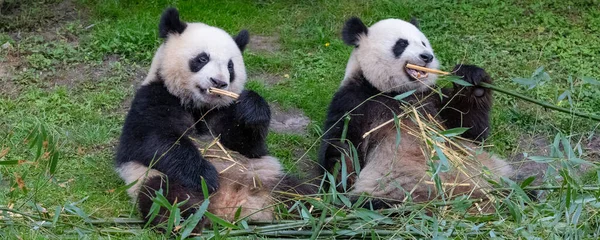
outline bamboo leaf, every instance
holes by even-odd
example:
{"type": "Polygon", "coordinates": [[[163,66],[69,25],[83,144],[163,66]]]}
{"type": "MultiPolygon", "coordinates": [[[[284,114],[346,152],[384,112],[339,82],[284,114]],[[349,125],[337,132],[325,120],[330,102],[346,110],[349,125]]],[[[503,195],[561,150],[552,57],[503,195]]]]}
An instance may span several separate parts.
{"type": "Polygon", "coordinates": [[[56,171],[56,169],[59,157],[59,152],[53,152],[52,156],[50,158],[49,166],[49,170],[50,174],[54,174],[56,171]]]}
{"type": "Polygon", "coordinates": [[[512,188],[514,193],[515,193],[527,202],[531,202],[531,200],[529,197],[521,187],[513,181],[505,177],[502,177],[502,180],[507,183],[508,183],[511,188],[512,188]]]}
{"type": "Polygon", "coordinates": [[[544,71],[544,67],[542,66],[541,66],[537,68],[532,75],[532,77],[534,77],[538,76],[544,71]]]}
{"type": "Polygon", "coordinates": [[[0,161],[0,165],[16,165],[20,162],[17,160],[10,160],[6,161],[0,161]]]}
{"type": "Polygon", "coordinates": [[[457,127],[459,128],[454,128],[446,130],[440,133],[442,135],[448,137],[452,137],[457,136],[462,134],[471,128],[457,127]]]}
{"type": "Polygon", "coordinates": [[[600,81],[596,80],[595,78],[589,77],[587,77],[585,76],[580,78],[586,83],[593,85],[600,85],[600,81]]]}
{"type": "Polygon", "coordinates": [[[342,186],[345,192],[347,190],[347,186],[348,172],[347,168],[346,157],[345,152],[344,154],[345,149],[342,149],[341,154],[341,179],[340,179],[342,186]]]}
{"type": "Polygon", "coordinates": [[[528,186],[535,180],[535,176],[530,176],[532,177],[529,177],[522,182],[520,186],[522,188],[524,188],[528,186]]]}
{"type": "Polygon", "coordinates": [[[354,168],[354,171],[357,176],[360,174],[361,170],[360,162],[358,158],[359,156],[356,148],[351,142],[350,144],[350,148],[352,152],[352,156],[354,168]]]}
{"type": "Polygon", "coordinates": [[[399,101],[413,94],[416,90],[411,90],[395,96],[394,99],[399,101]]]}
{"type": "Polygon", "coordinates": [[[156,195],[152,200],[154,202],[160,205],[161,206],[169,209],[172,206],[163,194],[162,191],[162,187],[159,191],[155,191],[156,195]]]}
{"type": "Polygon", "coordinates": [[[176,223],[179,224],[180,220],[180,209],[175,206],[172,206],[170,210],[170,213],[167,225],[167,229],[166,232],[172,232],[174,228],[174,224],[176,223]]]}
{"type": "Polygon", "coordinates": [[[204,215],[204,214],[208,208],[208,206],[209,202],[207,198],[200,206],[196,212],[182,224],[184,226],[183,231],[181,234],[181,239],[185,239],[190,236],[194,230],[204,215]]]}
{"type": "Polygon", "coordinates": [[[349,199],[346,196],[342,195],[337,196],[339,197],[340,201],[343,201],[341,202],[345,204],[344,205],[350,208],[352,205],[352,204],[349,199]]]}
{"type": "Polygon", "coordinates": [[[389,218],[378,213],[377,212],[362,208],[358,208],[360,209],[356,209],[355,214],[366,222],[371,223],[379,223],[390,224],[394,224],[394,221],[393,221],[389,218]]]}
{"type": "Polygon", "coordinates": [[[461,79],[457,77],[450,77],[449,80],[454,83],[458,85],[468,87],[468,86],[472,86],[474,85],[470,83],[465,81],[466,80],[461,79]]]}
{"type": "Polygon", "coordinates": [[[62,207],[61,206],[58,206],[55,208],[55,212],[53,218],[52,224],[55,226],[58,221],[60,215],[62,211],[62,207]]]}
{"type": "Polygon", "coordinates": [[[557,159],[555,158],[544,156],[530,156],[527,158],[535,162],[540,163],[548,163],[553,162],[557,159]]]}
{"type": "Polygon", "coordinates": [[[234,219],[235,221],[239,220],[240,216],[241,216],[242,206],[239,206],[236,211],[234,215],[234,219]]]}
{"type": "Polygon", "coordinates": [[[153,202],[147,216],[145,217],[148,217],[148,220],[144,226],[144,228],[146,228],[151,224],[154,219],[158,214],[160,209],[160,205],[157,203],[153,202]]]}
{"type": "Polygon", "coordinates": [[[36,140],[35,146],[37,150],[36,149],[36,154],[35,157],[37,161],[42,155],[43,145],[43,143],[44,139],[40,136],[41,137],[37,137],[36,140]]]}
{"type": "Polygon", "coordinates": [[[239,227],[225,220],[220,218],[213,214],[209,212],[205,212],[205,214],[204,214],[213,224],[220,225],[227,228],[232,229],[239,229],[239,227]]]}
{"type": "Polygon", "coordinates": [[[207,199],[208,199],[210,195],[209,194],[208,188],[205,180],[204,177],[201,176],[201,186],[204,198],[207,199]]]}
{"type": "Polygon", "coordinates": [[[439,163],[436,173],[441,172],[445,172],[449,171],[450,167],[450,164],[447,158],[441,149],[435,144],[433,144],[434,149],[436,153],[439,158],[439,163]]]}
{"type": "Polygon", "coordinates": [[[569,90],[565,90],[558,98],[558,99],[556,100],[561,101],[569,95],[571,94],[569,90]]]}
{"type": "Polygon", "coordinates": [[[594,165],[590,163],[590,162],[580,158],[572,157],[574,158],[567,159],[570,161],[577,164],[580,164],[591,165],[589,166],[594,165]]]}
{"type": "Polygon", "coordinates": [[[395,146],[396,150],[398,148],[401,141],[401,127],[398,116],[394,113],[393,114],[394,118],[394,122],[396,130],[396,137],[395,146]]]}

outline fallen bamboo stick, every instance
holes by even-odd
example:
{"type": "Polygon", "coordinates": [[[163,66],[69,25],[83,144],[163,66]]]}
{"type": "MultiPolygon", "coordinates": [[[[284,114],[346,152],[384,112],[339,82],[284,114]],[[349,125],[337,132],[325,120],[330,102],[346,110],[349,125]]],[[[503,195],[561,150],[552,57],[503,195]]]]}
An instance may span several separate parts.
{"type": "MultiPolygon", "coordinates": [[[[563,108],[541,101],[532,98],[515,92],[510,91],[500,88],[488,83],[482,82],[479,86],[486,88],[512,96],[550,109],[565,113],[571,114],[580,117],[600,121],[600,116],[588,114],[563,108]]],[[[434,69],[424,67],[411,64],[407,64],[406,67],[409,68],[421,71],[426,72],[442,75],[451,75],[452,73],[434,69]]]]}
{"type": "Polygon", "coordinates": [[[232,98],[235,99],[239,98],[239,94],[238,94],[228,91],[216,88],[211,87],[210,89],[209,87],[209,93],[224,95],[232,98]]]}

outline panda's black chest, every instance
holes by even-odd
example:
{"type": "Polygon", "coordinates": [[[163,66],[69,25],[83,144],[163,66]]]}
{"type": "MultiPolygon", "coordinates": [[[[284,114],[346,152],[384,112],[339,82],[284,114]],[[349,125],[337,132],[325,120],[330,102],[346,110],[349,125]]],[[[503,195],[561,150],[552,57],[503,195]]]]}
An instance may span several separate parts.
{"type": "Polygon", "coordinates": [[[433,116],[437,115],[438,109],[434,98],[428,96],[430,95],[417,94],[411,95],[400,100],[393,99],[400,94],[390,93],[374,97],[367,101],[362,112],[364,112],[363,117],[367,126],[363,127],[372,127],[390,120],[395,116],[399,118],[405,118],[410,116],[407,116],[415,111],[423,116],[428,114],[433,116]]]}

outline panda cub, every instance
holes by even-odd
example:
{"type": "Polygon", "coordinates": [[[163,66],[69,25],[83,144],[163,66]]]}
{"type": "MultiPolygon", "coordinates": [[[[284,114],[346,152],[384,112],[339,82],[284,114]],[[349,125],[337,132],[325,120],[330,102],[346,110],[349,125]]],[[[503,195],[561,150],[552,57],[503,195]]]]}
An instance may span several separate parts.
{"type": "MultiPolygon", "coordinates": [[[[474,141],[484,140],[488,135],[490,125],[489,116],[492,105],[492,91],[478,86],[480,82],[492,83],[489,75],[480,67],[469,65],[459,65],[454,68],[454,73],[474,86],[465,88],[455,85],[453,89],[443,89],[443,97],[434,92],[437,76],[404,67],[409,63],[435,69],[439,68],[439,63],[428,40],[415,24],[396,19],[381,20],[368,28],[359,18],[353,17],[346,22],[342,32],[344,43],[355,47],[347,64],[344,78],[340,87],[333,97],[324,126],[325,131],[319,152],[319,160],[324,170],[332,172],[336,163],[341,161],[341,154],[344,152],[349,175],[347,182],[353,186],[350,193],[355,196],[365,193],[375,198],[368,206],[376,208],[388,207],[390,203],[399,203],[409,197],[416,201],[429,200],[437,196],[434,185],[422,180],[432,180],[426,175],[429,167],[422,147],[426,144],[423,140],[410,134],[410,129],[418,129],[417,124],[407,118],[400,118],[400,144],[396,146],[397,130],[392,123],[362,138],[365,133],[402,113],[402,103],[393,97],[413,90],[415,92],[402,100],[417,107],[423,116],[432,115],[448,129],[459,127],[469,127],[461,136],[474,141]],[[347,155],[351,150],[349,145],[341,139],[344,129],[344,117],[348,112],[350,117],[345,138],[356,148],[361,171],[357,174],[354,170],[351,158],[347,155]]],[[[497,176],[508,176],[512,169],[506,162],[488,153],[482,152],[474,157],[497,176]]],[[[469,183],[473,181],[484,184],[483,178],[471,179],[464,174],[452,170],[440,175],[442,182],[451,183],[469,183]]],[[[484,197],[481,191],[463,185],[452,189],[454,194],[464,193],[484,197]]],[[[477,148],[475,144],[464,142],[468,147],[477,148]]]]}
{"type": "MultiPolygon", "coordinates": [[[[178,10],[171,8],[164,11],[160,20],[159,35],[164,41],[155,54],[147,77],[136,93],[123,127],[116,155],[116,171],[126,184],[132,184],[127,193],[138,203],[141,214],[148,221],[152,203],[157,191],[162,190],[164,195],[171,203],[187,201],[180,209],[184,218],[193,214],[203,200],[201,178],[205,181],[211,194],[208,212],[232,221],[238,208],[242,208],[241,217],[247,217],[251,220],[267,221],[273,219],[273,205],[278,197],[275,192],[301,192],[302,187],[297,180],[284,174],[280,162],[275,158],[267,155],[266,138],[271,115],[269,106],[265,100],[255,92],[244,89],[246,78],[242,52],[249,41],[248,31],[242,30],[233,38],[223,30],[201,23],[187,23],[180,21],[178,10]],[[210,87],[226,90],[240,95],[237,100],[209,92],[210,87]],[[207,144],[217,137],[222,148],[207,144]]],[[[165,222],[170,215],[164,207],[152,221],[153,226],[165,222]]]]}

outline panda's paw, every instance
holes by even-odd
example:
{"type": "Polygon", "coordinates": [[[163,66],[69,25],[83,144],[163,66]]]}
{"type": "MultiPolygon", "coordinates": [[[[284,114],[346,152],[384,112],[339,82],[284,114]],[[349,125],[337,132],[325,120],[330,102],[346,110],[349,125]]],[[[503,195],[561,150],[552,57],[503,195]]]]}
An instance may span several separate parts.
{"type": "Polygon", "coordinates": [[[474,65],[467,65],[459,64],[454,67],[453,73],[457,76],[460,76],[463,80],[473,85],[466,88],[469,96],[473,96],[478,98],[483,97],[489,94],[489,90],[485,88],[480,86],[481,83],[492,83],[491,77],[489,75],[484,69],[474,65]]]}
{"type": "Polygon", "coordinates": [[[179,178],[184,186],[192,189],[198,192],[202,192],[202,180],[206,183],[208,189],[209,195],[216,191],[219,187],[219,178],[218,172],[214,166],[206,161],[207,164],[204,164],[199,171],[195,172],[195,176],[191,177],[183,178],[185,177],[179,177],[179,178]]]}
{"type": "Polygon", "coordinates": [[[260,95],[253,91],[245,90],[240,96],[236,105],[235,111],[235,115],[238,121],[245,124],[250,125],[264,125],[268,126],[271,116],[270,108],[268,104],[260,95]]]}

